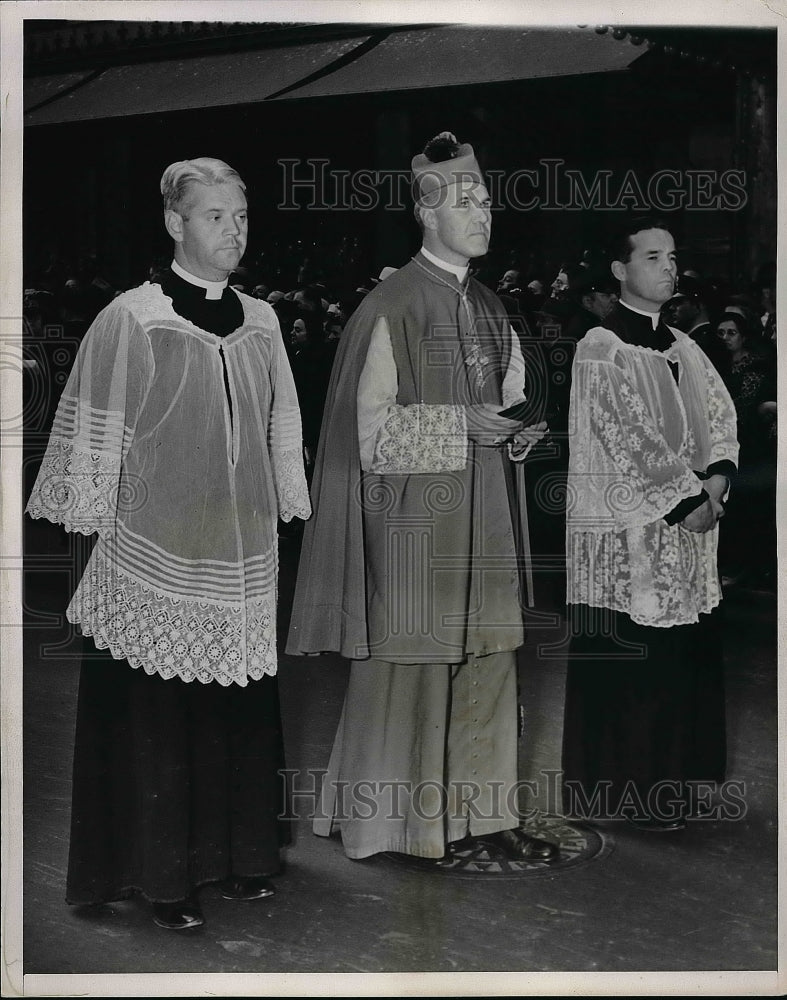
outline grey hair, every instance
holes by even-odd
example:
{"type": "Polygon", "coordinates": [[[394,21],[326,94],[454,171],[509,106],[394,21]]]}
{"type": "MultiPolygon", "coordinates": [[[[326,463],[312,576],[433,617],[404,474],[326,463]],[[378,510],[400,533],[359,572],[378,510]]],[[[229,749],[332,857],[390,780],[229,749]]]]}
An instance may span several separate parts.
{"type": "Polygon", "coordinates": [[[210,157],[201,157],[195,159],[180,161],[170,164],[165,170],[161,179],[160,187],[165,210],[181,211],[189,184],[195,182],[210,186],[233,181],[245,192],[245,185],[237,172],[223,161],[210,157]]]}

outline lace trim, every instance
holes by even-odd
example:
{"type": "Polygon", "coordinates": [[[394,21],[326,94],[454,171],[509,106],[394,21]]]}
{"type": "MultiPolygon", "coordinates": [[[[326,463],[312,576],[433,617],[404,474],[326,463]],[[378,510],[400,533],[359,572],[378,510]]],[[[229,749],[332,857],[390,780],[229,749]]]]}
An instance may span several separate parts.
{"type": "Polygon", "coordinates": [[[92,637],[98,649],[109,649],[114,659],[126,659],[132,667],[169,679],[176,676],[186,682],[208,683],[215,680],[224,687],[234,682],[244,687],[249,680],[276,673],[276,605],[274,596],[232,605],[216,606],[158,591],[105,562],[100,556],[92,560],[67,610],[68,621],[80,625],[83,634],[92,637]]]}
{"type": "Polygon", "coordinates": [[[723,460],[730,460],[737,464],[739,452],[739,448],[736,433],[737,418],[734,404],[726,389],[720,379],[711,381],[708,392],[708,404],[711,444],[709,460],[709,464],[723,460]]]}
{"type": "MultiPolygon", "coordinates": [[[[216,335],[204,330],[174,311],[171,298],[164,293],[160,285],[146,281],[141,285],[128,290],[116,298],[114,302],[128,309],[139,323],[145,327],[160,327],[162,319],[197,332],[214,341],[222,340],[216,335]]],[[[270,334],[276,329],[275,313],[269,305],[246,295],[239,294],[244,313],[243,327],[253,324],[270,334]]]]}
{"type": "Polygon", "coordinates": [[[294,516],[305,520],[312,514],[307,483],[305,477],[302,450],[298,448],[281,451],[274,449],[271,456],[279,509],[279,518],[288,523],[294,516]]]}
{"type": "Polygon", "coordinates": [[[95,532],[106,536],[113,530],[117,511],[120,458],[96,451],[87,451],[65,439],[53,436],[50,440],[40,471],[26,508],[27,513],[34,519],[46,518],[70,531],[89,535],[95,532]]]}
{"type": "Polygon", "coordinates": [[[381,429],[371,471],[379,474],[460,471],[466,467],[467,441],[464,407],[446,404],[415,404],[407,406],[394,406],[381,429]]]}
{"type": "MultiPolygon", "coordinates": [[[[685,466],[678,456],[670,454],[660,433],[650,420],[641,396],[622,378],[614,385],[597,364],[578,373],[587,381],[583,394],[575,397],[587,406],[588,422],[573,435],[568,481],[567,514],[569,521],[581,522],[584,529],[608,530],[612,526],[644,524],[658,520],[681,500],[699,492],[698,480],[692,469],[685,466]]],[[[687,452],[690,444],[687,436],[680,453],[687,452]]]]}
{"type": "Polygon", "coordinates": [[[716,564],[717,528],[705,534],[693,533],[679,527],[658,523],[629,531],[608,532],[602,535],[581,531],[570,531],[568,535],[568,602],[606,608],[626,613],[638,624],[656,627],[669,627],[697,622],[699,614],[710,612],[721,600],[716,564]]]}
{"type": "Polygon", "coordinates": [[[631,421],[631,428],[626,436],[615,413],[610,413],[610,404],[615,405],[606,384],[594,372],[595,378],[591,382],[591,421],[607,451],[628,473],[642,478],[641,466],[657,473],[665,467],[665,445],[662,435],[649,423],[649,416],[641,397],[626,381],[620,380],[619,393],[623,411],[631,421]],[[630,455],[637,455],[641,463],[633,461],[630,455]],[[606,406],[597,400],[605,398],[606,406]]]}

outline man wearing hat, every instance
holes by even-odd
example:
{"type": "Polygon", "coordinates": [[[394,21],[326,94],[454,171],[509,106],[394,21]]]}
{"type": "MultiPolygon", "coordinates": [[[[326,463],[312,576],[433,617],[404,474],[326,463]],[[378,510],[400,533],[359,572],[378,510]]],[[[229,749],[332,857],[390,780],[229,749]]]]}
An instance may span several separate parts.
{"type": "Polygon", "coordinates": [[[584,274],[577,277],[571,288],[571,295],[580,310],[569,323],[565,332],[566,337],[575,342],[581,339],[588,330],[600,324],[610,312],[618,300],[619,285],[612,275],[602,268],[592,269],[586,268],[584,274]]]}
{"type": "Polygon", "coordinates": [[[517,648],[524,643],[517,540],[519,521],[512,489],[512,461],[522,460],[546,428],[501,416],[500,411],[525,399],[522,352],[496,295],[468,275],[469,260],[487,253],[491,221],[488,193],[471,146],[443,132],[412,161],[416,217],[424,238],[417,256],[376,286],[349,320],[334,366],[312,486],[315,514],[305,533],[288,644],[293,655],[337,651],[351,661],[350,680],[313,830],[326,837],[338,825],[347,857],[358,859],[388,850],[437,860],[470,837],[511,859],[549,862],[559,854],[555,845],[528,837],[519,827],[517,804],[517,648]]]}
{"type": "Polygon", "coordinates": [[[717,368],[723,353],[709,318],[708,307],[709,294],[707,287],[695,272],[684,272],[678,276],[676,293],[665,306],[667,321],[687,334],[708,356],[717,368]]]}

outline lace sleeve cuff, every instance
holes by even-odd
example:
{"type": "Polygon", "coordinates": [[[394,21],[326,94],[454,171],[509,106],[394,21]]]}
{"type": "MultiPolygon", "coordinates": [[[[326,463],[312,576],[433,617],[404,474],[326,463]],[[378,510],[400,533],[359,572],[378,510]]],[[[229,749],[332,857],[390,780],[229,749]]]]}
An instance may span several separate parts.
{"type": "Polygon", "coordinates": [[[311,514],[309,494],[304,472],[302,451],[298,448],[272,453],[272,464],[279,507],[279,517],[287,523],[297,516],[305,521],[311,514]]]}
{"type": "Polygon", "coordinates": [[[54,435],[50,440],[40,471],[25,511],[34,519],[44,518],[61,525],[68,531],[89,535],[96,532],[104,536],[112,532],[116,516],[120,461],[118,457],[97,451],[85,450],[71,441],[54,435]]]}
{"type": "Polygon", "coordinates": [[[443,404],[414,404],[407,406],[393,406],[381,429],[370,471],[377,474],[398,473],[402,474],[459,471],[465,468],[467,459],[466,417],[463,406],[443,404]]]}

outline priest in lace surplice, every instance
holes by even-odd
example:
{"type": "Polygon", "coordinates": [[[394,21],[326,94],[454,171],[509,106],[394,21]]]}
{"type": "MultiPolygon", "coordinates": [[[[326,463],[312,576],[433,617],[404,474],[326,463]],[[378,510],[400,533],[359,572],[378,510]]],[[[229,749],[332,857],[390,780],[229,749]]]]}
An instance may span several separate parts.
{"type": "Polygon", "coordinates": [[[88,638],[80,677],[67,898],[70,903],[98,903],[138,892],[155,903],[154,918],[165,927],[193,926],[203,920],[192,894],[203,883],[221,880],[228,898],[254,898],[273,892],[264,878],[279,869],[282,745],[276,678],[277,522],[311,514],[304,473],[297,397],[276,317],[269,305],[228,288],[228,278],[245,251],[247,227],[245,188],[237,173],[219,160],[204,158],[172,164],[161,179],[166,226],[174,241],[174,261],[160,280],[124,292],[100,313],[85,337],[58,408],[48,447],[26,511],[98,539],[66,614],[88,638]]]}
{"type": "Polygon", "coordinates": [[[413,160],[417,215],[423,234],[422,251],[368,294],[343,332],[329,390],[312,489],[315,514],[305,531],[287,650],[296,654],[337,651],[351,661],[350,679],[313,831],[322,836],[340,828],[345,853],[354,860],[388,850],[440,861],[450,845],[475,838],[516,860],[550,861],[557,855],[556,846],[521,832],[517,798],[517,649],[524,641],[517,538],[520,523],[512,488],[512,457],[522,460],[545,427],[499,416],[501,408],[523,401],[525,374],[521,349],[496,295],[468,276],[468,260],[487,251],[491,219],[488,193],[471,147],[444,133],[413,160]]]}
{"type": "Polygon", "coordinates": [[[708,357],[686,334],[666,326],[658,309],[672,296],[677,268],[674,239],[664,224],[652,219],[633,220],[617,241],[611,267],[621,286],[620,302],[577,345],[573,368],[570,409],[567,514],[568,599],[572,621],[567,680],[563,756],[565,809],[587,818],[625,818],[644,829],[656,831],[679,829],[691,816],[714,807],[714,785],[725,777],[726,740],[721,627],[721,592],[717,566],[718,521],[737,466],[736,412],[725,386],[708,357]]]}

